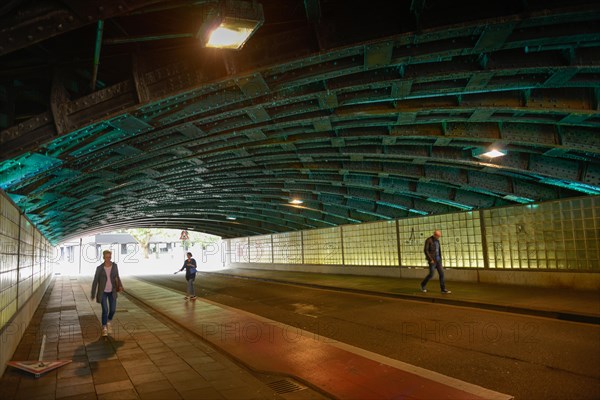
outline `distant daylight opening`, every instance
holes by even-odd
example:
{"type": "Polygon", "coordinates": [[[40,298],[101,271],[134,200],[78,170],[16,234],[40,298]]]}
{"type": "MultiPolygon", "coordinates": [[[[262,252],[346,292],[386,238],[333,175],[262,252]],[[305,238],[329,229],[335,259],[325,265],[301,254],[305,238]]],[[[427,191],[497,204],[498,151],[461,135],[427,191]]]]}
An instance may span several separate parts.
{"type": "Polygon", "coordinates": [[[222,242],[220,236],[185,230],[136,228],[116,231],[98,233],[68,240],[55,247],[54,256],[57,262],[55,272],[64,275],[92,275],[96,267],[102,263],[102,255],[105,250],[110,250],[112,254],[112,261],[118,264],[121,275],[157,275],[171,273],[180,268],[186,257],[186,252],[191,252],[198,263],[198,270],[211,271],[224,269],[221,250],[222,242]]]}

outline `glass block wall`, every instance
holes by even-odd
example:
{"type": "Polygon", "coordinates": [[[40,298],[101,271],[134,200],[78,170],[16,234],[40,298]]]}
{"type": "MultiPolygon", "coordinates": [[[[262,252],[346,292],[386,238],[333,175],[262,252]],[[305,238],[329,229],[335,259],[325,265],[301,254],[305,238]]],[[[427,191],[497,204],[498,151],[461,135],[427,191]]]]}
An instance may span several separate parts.
{"type": "Polygon", "coordinates": [[[426,262],[423,250],[425,240],[437,229],[442,230],[441,246],[443,263],[445,267],[477,268],[484,268],[480,221],[480,215],[478,211],[465,212],[421,217],[399,220],[401,265],[414,266],[424,265],[426,262]]]}
{"type": "Polygon", "coordinates": [[[341,227],[343,236],[344,262],[347,265],[370,265],[391,266],[398,265],[398,249],[396,221],[384,221],[382,222],[369,223],[354,225],[346,225],[341,227]]]}
{"type": "Polygon", "coordinates": [[[289,232],[285,233],[277,234],[272,235],[273,245],[273,263],[298,264],[302,263],[302,232],[289,232]]]}
{"type": "MultiPolygon", "coordinates": [[[[344,226],[271,235],[272,243],[272,261],[251,261],[256,262],[287,264],[303,264],[406,267],[426,267],[423,251],[424,242],[437,228],[442,231],[442,254],[445,267],[464,268],[570,270],[600,272],[600,195],[526,205],[521,205],[478,211],[471,211],[344,226]]],[[[269,235],[257,237],[228,239],[229,246],[238,243],[259,243],[264,250],[269,235]]],[[[243,250],[237,249],[239,263],[248,262],[248,257],[243,261],[243,250]]],[[[268,260],[267,256],[261,253],[261,260],[268,260]]]]}
{"type": "Polygon", "coordinates": [[[24,216],[20,216],[20,239],[19,262],[18,287],[18,307],[20,308],[32,295],[33,284],[32,275],[34,262],[33,257],[33,243],[34,227],[24,216]]]}
{"type": "Polygon", "coordinates": [[[33,284],[32,288],[34,292],[41,285],[42,281],[42,272],[44,265],[44,261],[47,257],[44,257],[45,252],[45,248],[42,235],[38,231],[34,230],[33,251],[33,265],[32,276],[33,284]]]}
{"type": "Polygon", "coordinates": [[[488,254],[490,268],[518,268],[541,269],[583,270],[600,270],[600,249],[598,243],[600,236],[600,197],[584,198],[536,204],[526,206],[487,210],[483,211],[488,254]]]}
{"type": "Polygon", "coordinates": [[[19,226],[20,218],[19,211],[4,196],[0,195],[0,297],[0,329],[4,326],[16,312],[17,308],[17,297],[18,272],[19,226]]]}
{"type": "Polygon", "coordinates": [[[245,263],[250,262],[249,247],[249,238],[238,238],[232,239],[226,242],[228,245],[227,249],[228,259],[232,262],[241,263],[245,263]]]}
{"type": "Polygon", "coordinates": [[[51,246],[39,231],[28,221],[5,195],[0,193],[0,330],[4,327],[21,307],[27,302],[37,288],[41,286],[48,277],[52,275],[51,246]]]}
{"type": "Polygon", "coordinates": [[[273,263],[273,255],[271,239],[271,235],[263,235],[261,236],[254,236],[249,238],[249,250],[250,262],[257,263],[273,263]]]}
{"type": "Polygon", "coordinates": [[[304,263],[309,264],[342,264],[341,227],[334,227],[332,228],[319,229],[303,231],[303,251],[304,263]]]}

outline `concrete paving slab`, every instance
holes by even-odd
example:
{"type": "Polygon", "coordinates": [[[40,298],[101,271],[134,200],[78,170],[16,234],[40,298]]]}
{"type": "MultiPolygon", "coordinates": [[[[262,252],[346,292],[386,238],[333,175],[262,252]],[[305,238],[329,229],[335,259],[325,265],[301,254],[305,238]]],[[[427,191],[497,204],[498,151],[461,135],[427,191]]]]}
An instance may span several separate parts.
{"type": "Polygon", "coordinates": [[[45,295],[14,355],[27,359],[37,359],[42,335],[47,334],[47,351],[44,358],[63,356],[74,359],[72,363],[37,378],[9,367],[0,379],[2,390],[2,400],[25,399],[29,400],[46,399],[169,399],[192,398],[199,393],[211,398],[226,398],[199,372],[211,370],[208,361],[217,364],[221,373],[210,377],[221,390],[231,390],[231,385],[224,385],[223,380],[231,378],[232,370],[243,376],[243,381],[251,382],[261,395],[256,398],[280,398],[277,394],[249,372],[225,357],[187,331],[182,332],[177,325],[166,325],[154,315],[128,299],[126,295],[119,297],[117,311],[113,321],[114,331],[112,337],[106,340],[100,337],[100,306],[89,299],[90,283],[88,278],[57,277],[45,295]]]}

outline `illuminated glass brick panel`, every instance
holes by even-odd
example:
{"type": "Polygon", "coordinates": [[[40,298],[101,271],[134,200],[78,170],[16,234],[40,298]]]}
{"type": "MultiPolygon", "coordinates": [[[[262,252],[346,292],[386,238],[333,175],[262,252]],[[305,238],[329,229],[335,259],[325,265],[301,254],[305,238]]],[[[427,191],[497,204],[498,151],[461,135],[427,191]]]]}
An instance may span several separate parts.
{"type": "Polygon", "coordinates": [[[599,234],[600,201],[598,196],[584,198],[562,200],[552,202],[487,210],[483,211],[490,268],[514,268],[580,270],[600,270],[599,234]]]}
{"type": "Polygon", "coordinates": [[[340,227],[335,227],[331,228],[319,229],[303,231],[303,242],[304,264],[332,264],[337,265],[342,264],[342,257],[341,236],[340,227]]]}
{"type": "MultiPolygon", "coordinates": [[[[586,270],[600,272],[600,196],[589,196],[581,198],[476,211],[402,219],[395,222],[379,222],[273,235],[271,253],[277,263],[296,263],[342,265],[396,265],[397,247],[394,242],[395,233],[391,226],[398,223],[401,266],[427,266],[423,249],[425,240],[438,228],[442,231],[442,253],[444,266],[460,268],[484,268],[482,232],[486,231],[487,261],[490,268],[500,268],[586,270]],[[485,231],[481,225],[483,219],[485,231]]],[[[249,238],[237,238],[230,243],[239,246],[236,252],[239,262],[250,262],[249,238]]],[[[262,252],[259,259],[258,248],[266,248],[270,244],[257,237],[252,240],[255,246],[253,262],[270,262],[262,252]]]]}
{"type": "Polygon", "coordinates": [[[0,195],[0,273],[11,271],[16,271],[18,267],[17,262],[18,262],[19,214],[12,204],[4,197],[0,195]]]}
{"type": "Polygon", "coordinates": [[[236,263],[245,263],[250,262],[249,247],[249,241],[247,237],[242,238],[236,238],[228,240],[228,256],[231,262],[236,263]]]}
{"type": "Polygon", "coordinates": [[[389,266],[398,266],[398,249],[397,240],[396,221],[384,221],[382,222],[368,223],[353,225],[346,225],[342,227],[344,251],[344,265],[389,266]]]}
{"type": "Polygon", "coordinates": [[[249,246],[250,262],[255,263],[272,263],[272,250],[271,235],[263,235],[261,236],[257,236],[249,237],[249,246]]]}
{"type": "Polygon", "coordinates": [[[293,264],[298,264],[302,263],[302,232],[289,232],[287,233],[276,234],[272,235],[273,243],[273,253],[274,263],[293,264]]]}
{"type": "Polygon", "coordinates": [[[442,252],[442,262],[445,267],[470,268],[484,268],[484,262],[479,211],[469,211],[468,212],[419,217],[399,220],[401,266],[426,266],[427,262],[424,253],[424,244],[426,239],[431,236],[436,229],[441,230],[442,234],[440,241],[442,252]]]}
{"type": "Polygon", "coordinates": [[[23,305],[31,297],[34,288],[39,287],[52,273],[53,264],[48,253],[53,250],[49,243],[38,230],[34,228],[28,220],[20,214],[19,210],[4,195],[0,194],[0,330],[13,317],[19,307],[23,305]]]}
{"type": "Polygon", "coordinates": [[[18,209],[6,198],[0,194],[0,330],[6,324],[15,313],[17,309],[18,262],[19,258],[18,252],[19,246],[19,227],[20,215],[18,209]]]}
{"type": "MultiPolygon", "coordinates": [[[[17,301],[15,300],[11,302],[8,305],[0,311],[0,326],[5,326],[10,320],[17,310],[17,301]]],[[[16,297],[16,292],[15,294],[15,299],[16,297]]]]}
{"type": "Polygon", "coordinates": [[[33,284],[33,232],[34,230],[32,225],[23,215],[21,218],[19,262],[18,285],[18,308],[22,307],[32,294],[33,284]]]}
{"type": "Polygon", "coordinates": [[[48,241],[44,237],[44,248],[43,252],[44,256],[42,261],[43,275],[43,280],[46,280],[51,274],[51,267],[53,263],[54,249],[48,241]]]}
{"type": "Polygon", "coordinates": [[[33,292],[40,286],[42,278],[42,235],[36,230],[34,230],[33,253],[33,292]]]}

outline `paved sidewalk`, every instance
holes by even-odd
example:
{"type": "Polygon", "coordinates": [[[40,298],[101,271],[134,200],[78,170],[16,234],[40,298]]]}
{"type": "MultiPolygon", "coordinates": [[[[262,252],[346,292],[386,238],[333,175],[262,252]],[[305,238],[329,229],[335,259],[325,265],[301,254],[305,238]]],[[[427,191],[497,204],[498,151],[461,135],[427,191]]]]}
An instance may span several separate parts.
{"type": "Polygon", "coordinates": [[[428,285],[428,293],[423,293],[419,290],[420,280],[383,277],[362,276],[343,274],[331,274],[235,268],[212,272],[203,272],[275,282],[297,284],[313,287],[389,296],[421,301],[441,303],[519,313],[580,322],[600,324],[600,294],[596,291],[581,291],[570,289],[543,288],[512,285],[486,284],[466,282],[446,282],[447,287],[453,292],[449,295],[441,294],[438,280],[434,278],[428,285]]]}
{"type": "MultiPolygon", "coordinates": [[[[17,399],[216,399],[283,399],[263,382],[192,334],[171,323],[166,324],[134,303],[124,295],[119,296],[112,340],[100,338],[100,305],[89,300],[90,284],[89,278],[64,277],[57,277],[43,298],[12,360],[37,360],[43,334],[47,335],[44,360],[73,359],[71,363],[47,373],[36,379],[31,374],[9,367],[0,380],[2,400],[17,399]]],[[[185,302],[179,302],[179,308],[185,309],[185,302]]]]}

